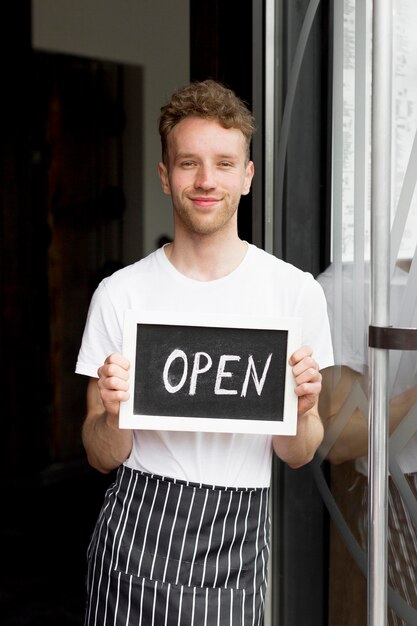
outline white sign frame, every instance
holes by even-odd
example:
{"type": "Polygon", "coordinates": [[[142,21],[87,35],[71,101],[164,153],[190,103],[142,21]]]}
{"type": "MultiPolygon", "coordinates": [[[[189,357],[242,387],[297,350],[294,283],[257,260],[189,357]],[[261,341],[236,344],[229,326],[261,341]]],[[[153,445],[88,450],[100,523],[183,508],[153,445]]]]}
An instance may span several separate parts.
{"type": "Polygon", "coordinates": [[[119,428],[126,429],[237,433],[281,435],[295,435],[297,430],[297,416],[298,398],[294,392],[295,382],[291,367],[288,363],[291,354],[301,346],[301,318],[258,318],[241,316],[225,317],[187,313],[149,311],[139,312],[128,310],[125,314],[123,336],[123,353],[130,361],[129,377],[131,386],[129,400],[120,404],[119,428]],[[190,326],[246,329],[287,330],[287,348],[285,378],[283,416],[282,421],[254,419],[230,419],[211,417],[187,417],[134,414],[134,395],[137,330],[138,324],[158,324],[172,326],[190,326]]]}

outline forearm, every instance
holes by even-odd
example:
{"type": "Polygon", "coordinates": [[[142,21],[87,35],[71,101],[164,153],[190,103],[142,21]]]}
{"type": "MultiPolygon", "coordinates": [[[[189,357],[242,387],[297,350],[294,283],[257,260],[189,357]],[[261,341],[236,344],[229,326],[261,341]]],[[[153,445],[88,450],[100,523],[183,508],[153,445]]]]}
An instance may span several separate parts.
{"type": "Polygon", "coordinates": [[[87,415],[82,431],[82,439],[90,465],[102,473],[107,473],[120,466],[128,457],[131,451],[132,445],[132,431],[118,428],[118,416],[114,415],[109,415],[104,411],[101,413],[91,414],[87,415]]]}
{"type": "Polygon", "coordinates": [[[298,399],[297,433],[292,436],[277,435],[273,437],[273,448],[278,457],[292,468],[296,469],[310,462],[323,439],[324,429],[318,411],[318,400],[321,389],[322,376],[317,363],[314,359],[311,348],[307,346],[303,346],[291,355],[289,361],[295,381],[294,391],[298,399]]]}
{"type": "Polygon", "coordinates": [[[132,446],[132,430],[119,429],[119,413],[120,403],[116,402],[109,405],[113,409],[110,411],[104,406],[96,379],[90,379],[87,390],[87,413],[82,430],[82,439],[89,463],[100,472],[107,473],[120,466],[129,456],[132,446]]]}
{"type": "Polygon", "coordinates": [[[316,451],[321,443],[323,438],[323,425],[315,406],[311,410],[298,417],[297,434],[294,436],[277,435],[273,437],[273,448],[278,457],[292,468],[296,469],[304,465],[312,460],[316,451]]]}

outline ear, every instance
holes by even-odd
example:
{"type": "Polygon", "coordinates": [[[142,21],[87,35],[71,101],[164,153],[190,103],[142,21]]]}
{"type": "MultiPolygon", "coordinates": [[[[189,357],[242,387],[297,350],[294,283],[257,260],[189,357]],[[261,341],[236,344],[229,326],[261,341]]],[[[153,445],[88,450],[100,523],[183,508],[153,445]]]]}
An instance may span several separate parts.
{"type": "Polygon", "coordinates": [[[159,162],[158,165],[158,173],[161,183],[163,192],[168,195],[171,195],[169,180],[167,168],[163,162],[159,162]]]}
{"type": "Polygon", "coordinates": [[[242,195],[247,195],[249,192],[251,187],[251,183],[254,175],[254,165],[252,161],[249,161],[246,167],[244,185],[243,183],[242,195]]]}

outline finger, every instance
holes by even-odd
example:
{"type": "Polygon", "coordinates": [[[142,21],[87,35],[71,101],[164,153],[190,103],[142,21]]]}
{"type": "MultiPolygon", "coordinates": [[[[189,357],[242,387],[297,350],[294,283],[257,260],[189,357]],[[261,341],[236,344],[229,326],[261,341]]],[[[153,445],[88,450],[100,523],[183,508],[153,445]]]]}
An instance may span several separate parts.
{"type": "Polygon", "coordinates": [[[97,370],[99,378],[119,378],[123,380],[128,380],[129,376],[129,371],[124,368],[118,364],[109,363],[111,364],[106,363],[97,370]]]}
{"type": "Polygon", "coordinates": [[[130,362],[129,361],[123,354],[119,353],[116,352],[109,355],[106,359],[104,363],[107,364],[113,364],[117,365],[126,370],[128,370],[130,366],[130,362]]]}
{"type": "Polygon", "coordinates": [[[107,406],[107,405],[125,401],[129,399],[129,395],[128,391],[124,390],[106,389],[101,389],[101,397],[104,405],[107,406]]]}
{"type": "Polygon", "coordinates": [[[289,360],[289,364],[292,366],[296,365],[299,362],[303,359],[307,357],[311,357],[313,353],[311,348],[308,346],[302,346],[302,347],[295,351],[291,356],[289,360]]]}
{"type": "Polygon", "coordinates": [[[129,381],[116,376],[112,377],[103,377],[99,378],[98,382],[98,386],[100,390],[104,390],[127,391],[129,388],[129,381]]]}
{"type": "Polygon", "coordinates": [[[310,367],[301,371],[299,374],[295,376],[296,384],[299,385],[306,383],[311,383],[322,382],[322,376],[320,372],[316,367],[310,367]]]}
{"type": "Polygon", "coordinates": [[[127,379],[130,366],[130,362],[125,356],[120,353],[112,353],[105,359],[104,364],[96,371],[99,377],[109,377],[117,376],[123,379],[127,379]]]}
{"type": "Polygon", "coordinates": [[[304,383],[296,386],[294,390],[295,394],[300,398],[303,396],[315,396],[317,399],[321,391],[321,381],[304,383]]]}
{"type": "Polygon", "coordinates": [[[314,376],[319,372],[319,367],[317,362],[310,356],[304,358],[295,365],[294,365],[292,369],[294,377],[297,377],[308,371],[314,376]]]}

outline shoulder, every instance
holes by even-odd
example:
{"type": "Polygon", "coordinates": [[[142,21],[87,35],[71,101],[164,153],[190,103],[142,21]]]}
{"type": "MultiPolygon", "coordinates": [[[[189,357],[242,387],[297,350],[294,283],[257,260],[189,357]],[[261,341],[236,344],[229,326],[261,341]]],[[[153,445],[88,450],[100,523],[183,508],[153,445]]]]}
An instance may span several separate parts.
{"type": "Polygon", "coordinates": [[[251,257],[254,267],[274,273],[274,275],[282,280],[296,281],[296,284],[307,283],[317,283],[312,274],[299,268],[292,264],[279,258],[272,254],[251,244],[250,247],[251,257]]]}
{"type": "Polygon", "coordinates": [[[147,256],[137,261],[118,270],[102,280],[99,287],[110,292],[120,292],[135,286],[143,279],[152,279],[158,270],[158,258],[160,253],[160,249],[153,252],[147,256]]]}

